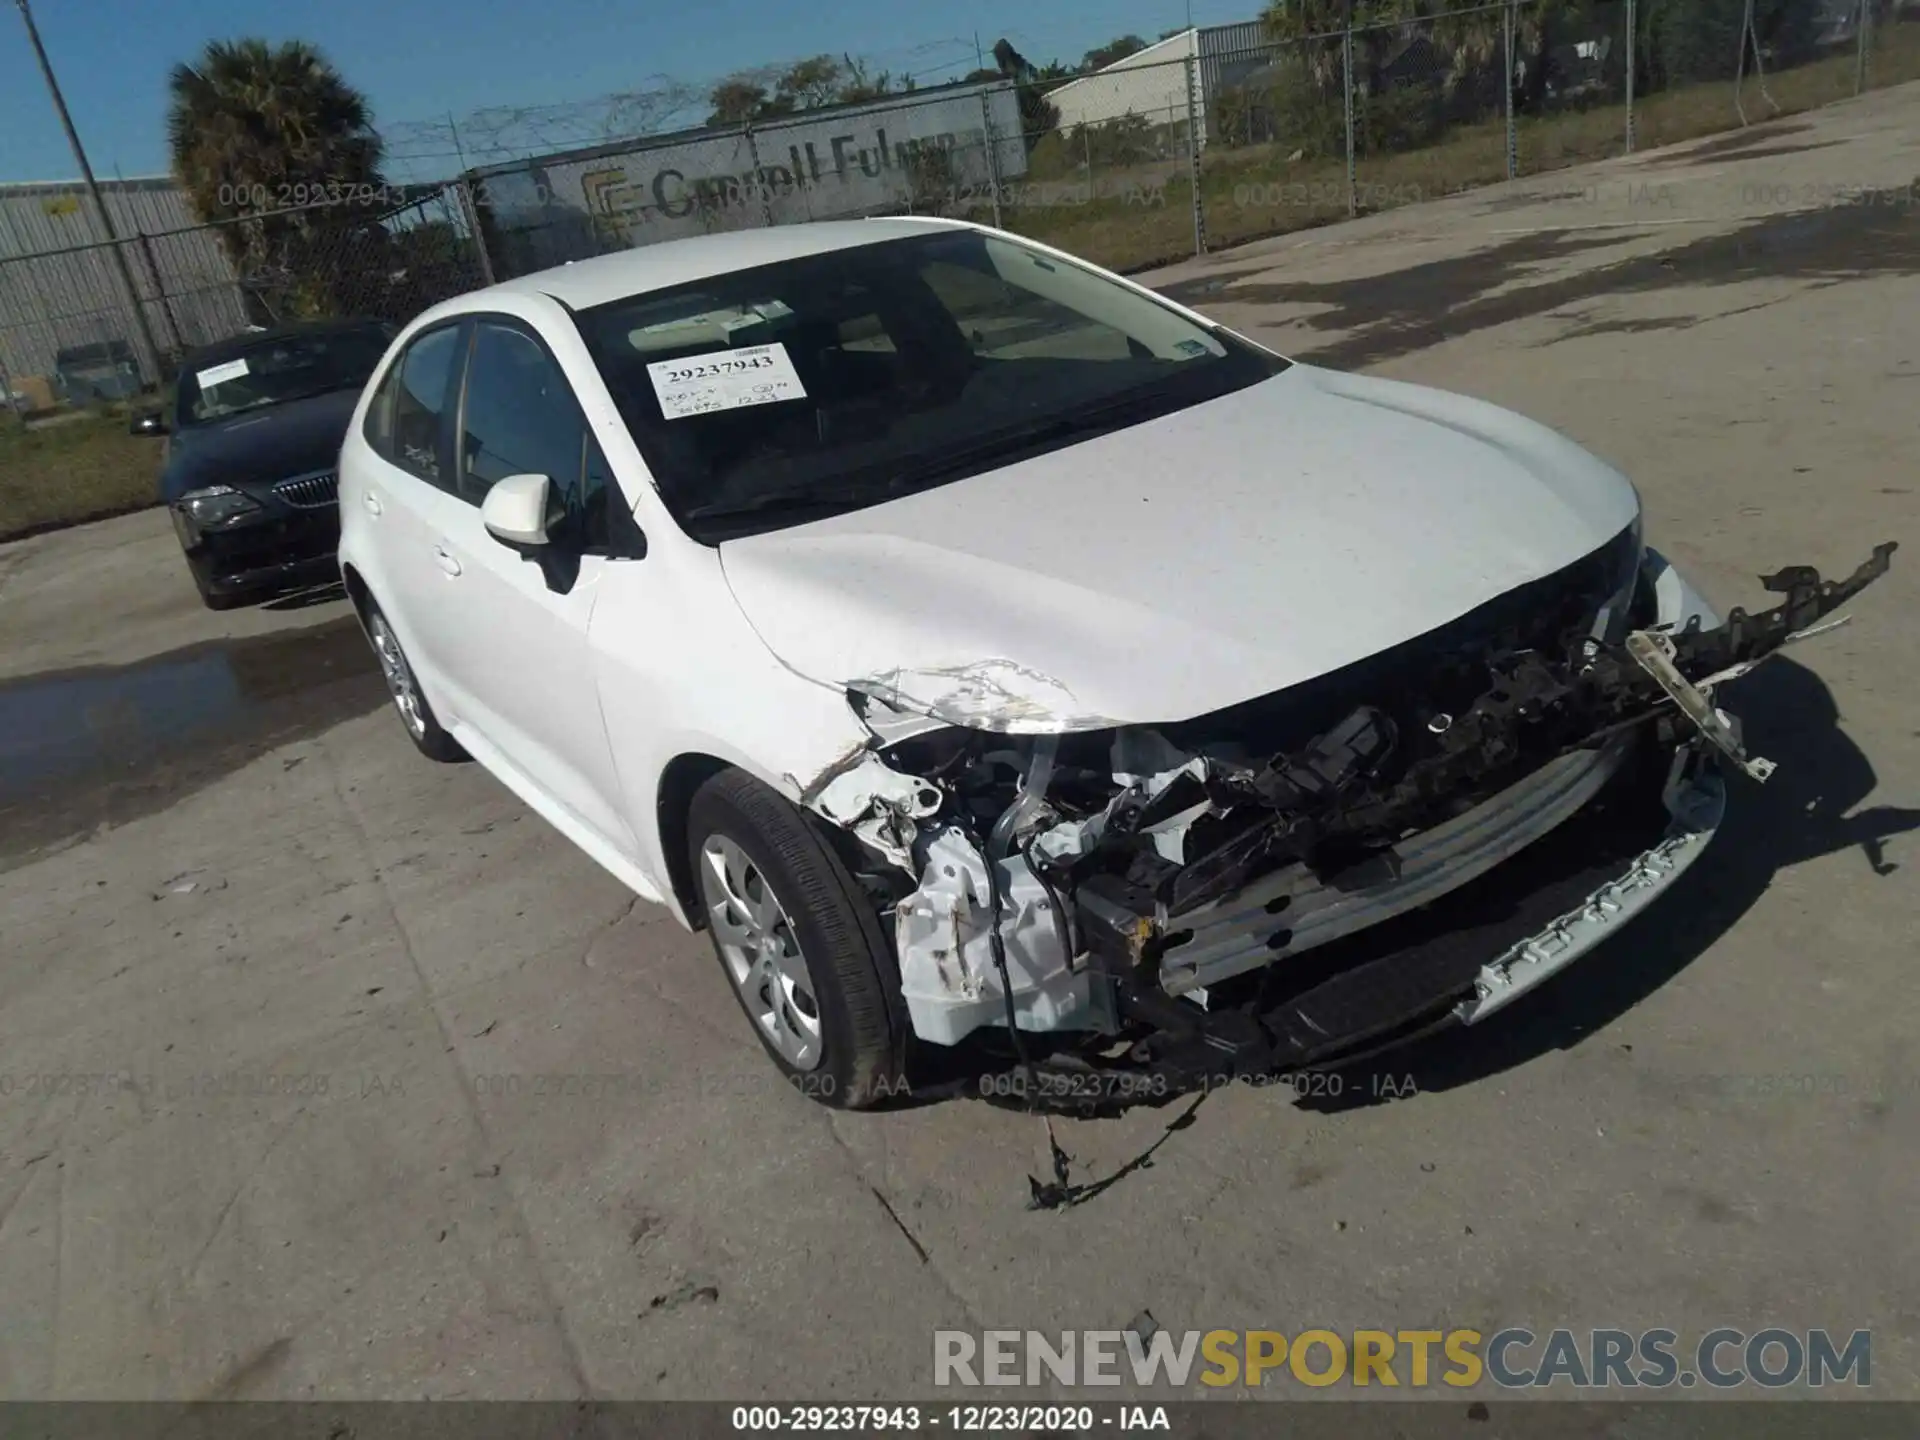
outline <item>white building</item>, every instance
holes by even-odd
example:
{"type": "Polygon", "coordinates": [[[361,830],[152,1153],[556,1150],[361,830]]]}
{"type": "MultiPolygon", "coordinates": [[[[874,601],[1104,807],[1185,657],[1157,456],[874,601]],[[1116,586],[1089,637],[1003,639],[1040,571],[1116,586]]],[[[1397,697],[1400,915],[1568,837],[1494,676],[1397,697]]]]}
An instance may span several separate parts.
{"type": "MultiPolygon", "coordinates": [[[[79,181],[0,183],[0,374],[12,381],[53,374],[61,350],[96,344],[129,344],[139,355],[138,331],[122,279],[90,199],[79,181]]],[[[102,179],[98,185],[157,346],[180,351],[235,333],[248,321],[248,312],[234,269],[213,230],[198,226],[185,196],[169,176],[102,179]]]]}
{"type": "Polygon", "coordinates": [[[1141,116],[1155,127],[1186,124],[1189,116],[1189,75],[1193,75],[1191,103],[1203,146],[1205,142],[1206,110],[1202,76],[1198,67],[1200,30],[1191,28],[1046,93],[1046,99],[1058,109],[1060,130],[1068,133],[1078,126],[1099,126],[1130,116],[1141,116]]]}

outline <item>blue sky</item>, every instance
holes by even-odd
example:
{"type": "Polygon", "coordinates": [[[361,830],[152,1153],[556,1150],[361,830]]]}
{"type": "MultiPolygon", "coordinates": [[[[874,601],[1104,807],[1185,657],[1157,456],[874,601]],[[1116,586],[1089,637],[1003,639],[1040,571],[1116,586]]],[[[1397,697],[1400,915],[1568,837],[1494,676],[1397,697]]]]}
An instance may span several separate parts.
{"type": "MultiPolygon", "coordinates": [[[[640,87],[662,74],[692,81],[824,51],[850,51],[879,69],[913,73],[925,83],[957,78],[973,66],[974,33],[985,50],[1003,34],[1032,59],[1073,61],[1096,44],[1131,30],[1150,39],[1187,21],[1187,0],[978,0],[977,7],[911,7],[894,0],[829,0],[825,5],[773,0],[694,0],[668,4],[610,0],[334,0],[306,6],[236,0],[35,0],[35,17],[93,167],[102,176],[164,171],[165,73],[211,39],[257,35],[313,41],[370,99],[381,127],[462,117],[482,107],[562,104],[640,87]]],[[[13,4],[0,5],[0,181],[63,179],[77,174],[13,4]]],[[[1259,0],[1193,0],[1192,17],[1199,24],[1251,18],[1259,0]]],[[[414,179],[459,168],[451,156],[417,162],[393,178],[414,179]]]]}

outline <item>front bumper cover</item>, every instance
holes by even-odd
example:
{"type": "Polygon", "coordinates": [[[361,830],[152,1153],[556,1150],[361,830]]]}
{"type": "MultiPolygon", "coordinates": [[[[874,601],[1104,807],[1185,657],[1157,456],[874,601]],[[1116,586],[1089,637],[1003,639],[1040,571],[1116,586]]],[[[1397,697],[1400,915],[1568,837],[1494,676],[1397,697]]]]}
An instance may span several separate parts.
{"type": "MultiPolygon", "coordinates": [[[[1303,751],[1220,781],[1238,794],[1272,796],[1274,814],[1204,866],[1202,904],[1176,909],[1196,889],[1193,864],[1152,891],[1102,878],[1078,893],[1082,935],[1120,1033],[1145,1028],[1122,1062],[1183,1085],[1341,1063],[1451,1023],[1478,1024],[1552,977],[1645,909],[1702,854],[1725,814],[1724,762],[1764,782],[1773,764],[1746,752],[1736,722],[1713,705],[1709,691],[1803,636],[1887,569],[1895,546],[1885,543],[1847,579],[1831,583],[1806,566],[1762,578],[1783,603],[1757,616],[1738,609],[1711,629],[1695,614],[1682,623],[1587,647],[1579,661],[1556,666],[1534,651],[1503,660],[1489,689],[1390,783],[1377,783],[1366,768],[1378,721],[1352,720],[1303,751]],[[1312,865],[1317,845],[1366,843],[1395,835],[1390,896],[1419,876],[1423,852],[1449,888],[1436,902],[1416,884],[1389,915],[1364,915],[1326,945],[1297,946],[1300,928],[1338,917],[1340,898],[1293,919],[1300,892],[1268,899],[1257,882],[1226,905],[1210,903],[1213,889],[1234,884],[1247,857],[1283,854],[1312,865]],[[1458,817],[1429,825],[1446,796],[1532,763],[1522,779],[1458,817]],[[1212,994],[1208,982],[1257,969],[1263,982],[1250,993],[1212,994]],[[1248,953],[1277,915],[1292,922],[1248,953]],[[1277,973],[1293,991],[1277,1004],[1269,993],[1277,973]],[[1660,796],[1657,826],[1641,801],[1650,792],[1660,796]],[[1475,853],[1476,827],[1500,836],[1475,853]]],[[[1368,886],[1345,898],[1364,909],[1368,886]]],[[[1322,881],[1363,872],[1365,862],[1322,881]]]]}
{"type": "Polygon", "coordinates": [[[201,528],[177,505],[169,507],[176,533],[189,564],[212,593],[229,593],[264,589],[332,576],[340,532],[338,505],[301,509],[276,505],[229,527],[201,528]]]}
{"type": "MultiPolygon", "coordinates": [[[[979,1024],[1009,1024],[1025,1073],[1151,1076],[1184,1088],[1222,1077],[1334,1065],[1445,1024],[1480,1022],[1554,975],[1642,910],[1698,857],[1718,826],[1725,802],[1722,763],[1764,780],[1769,764],[1745,753],[1736,723],[1713,706],[1709,691],[1802,635],[1889,568],[1890,543],[1846,579],[1829,583],[1804,566],[1762,578],[1784,601],[1758,616],[1735,609],[1720,625],[1659,557],[1649,556],[1650,605],[1629,635],[1489,653],[1484,687],[1473,702],[1419,727],[1366,705],[1305,746],[1258,764],[1197,759],[1114,798],[1100,833],[1048,814],[1043,768],[1004,817],[1026,836],[998,849],[951,822],[937,832],[919,890],[897,903],[905,1001],[921,1038],[950,1044],[979,1024]],[[1152,831],[1201,810],[1233,820],[1171,863],[1154,858],[1152,831]],[[1019,1033],[1052,1032],[1050,1059],[1031,1058],[1019,1033]]],[[[913,818],[940,808],[933,787],[922,785],[913,818]]],[[[1086,1088],[1053,1090],[1085,1100],[1086,1088]]]]}

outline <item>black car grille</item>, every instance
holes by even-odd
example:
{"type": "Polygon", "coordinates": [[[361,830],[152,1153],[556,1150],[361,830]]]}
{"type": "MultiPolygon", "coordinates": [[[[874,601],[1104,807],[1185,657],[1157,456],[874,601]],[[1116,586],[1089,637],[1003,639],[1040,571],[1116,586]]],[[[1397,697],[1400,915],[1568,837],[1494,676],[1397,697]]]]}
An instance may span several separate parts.
{"type": "Polygon", "coordinates": [[[272,488],[274,495],[291,506],[302,509],[320,508],[337,504],[338,472],[327,471],[289,478],[276,483],[272,488]]]}

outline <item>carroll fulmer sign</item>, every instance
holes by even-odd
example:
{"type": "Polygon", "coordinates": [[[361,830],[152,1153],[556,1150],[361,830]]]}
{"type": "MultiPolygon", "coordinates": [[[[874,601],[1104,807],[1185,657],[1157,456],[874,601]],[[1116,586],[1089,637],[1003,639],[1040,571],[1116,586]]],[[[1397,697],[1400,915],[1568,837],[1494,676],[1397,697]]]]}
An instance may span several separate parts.
{"type": "MultiPolygon", "coordinates": [[[[742,131],[686,134],[615,149],[608,147],[556,157],[482,178],[485,199],[496,211],[555,233],[586,224],[600,241],[639,245],[717,230],[928,207],[954,189],[980,194],[981,187],[1024,175],[1026,166],[1015,87],[1002,83],[780,119],[742,131]]],[[[541,238],[562,249],[573,249],[559,232],[541,238]]]]}

